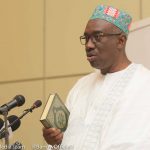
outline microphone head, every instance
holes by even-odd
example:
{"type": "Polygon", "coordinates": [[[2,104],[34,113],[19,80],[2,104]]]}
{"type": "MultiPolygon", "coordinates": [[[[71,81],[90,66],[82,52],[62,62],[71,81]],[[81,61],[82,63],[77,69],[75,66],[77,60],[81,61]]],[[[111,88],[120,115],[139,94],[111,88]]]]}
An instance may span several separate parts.
{"type": "Polygon", "coordinates": [[[0,131],[3,126],[4,125],[4,121],[0,118],[0,131]]]}
{"type": "Polygon", "coordinates": [[[42,105],[42,101],[40,100],[36,100],[34,104],[33,104],[35,107],[36,108],[40,107],[42,105]]]}
{"type": "Polygon", "coordinates": [[[20,119],[16,116],[14,115],[12,115],[7,118],[10,124],[14,122],[16,119],[17,121],[11,126],[12,131],[14,131],[19,128],[19,127],[21,123],[20,119]],[[18,119],[19,120],[17,120],[17,119],[18,119]]]}
{"type": "Polygon", "coordinates": [[[17,95],[13,98],[17,101],[17,106],[22,106],[25,102],[25,97],[21,95],[17,95]]]}

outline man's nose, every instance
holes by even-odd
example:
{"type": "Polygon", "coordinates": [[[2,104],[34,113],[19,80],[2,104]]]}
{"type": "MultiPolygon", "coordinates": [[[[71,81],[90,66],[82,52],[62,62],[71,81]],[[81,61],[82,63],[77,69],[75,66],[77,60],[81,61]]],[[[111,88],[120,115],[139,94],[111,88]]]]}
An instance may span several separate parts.
{"type": "Polygon", "coordinates": [[[91,39],[90,37],[89,39],[85,45],[85,46],[87,50],[90,49],[94,49],[95,47],[95,45],[91,39]]]}

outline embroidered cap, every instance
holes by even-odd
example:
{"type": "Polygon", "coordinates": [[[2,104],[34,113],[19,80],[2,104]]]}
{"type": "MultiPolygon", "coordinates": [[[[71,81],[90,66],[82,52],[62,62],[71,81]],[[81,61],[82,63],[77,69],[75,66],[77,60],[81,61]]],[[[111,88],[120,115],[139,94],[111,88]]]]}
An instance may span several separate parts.
{"type": "Polygon", "coordinates": [[[98,5],[92,15],[90,19],[90,20],[93,19],[97,19],[97,18],[105,20],[113,24],[119,28],[127,34],[129,33],[129,29],[131,24],[132,18],[131,16],[124,11],[111,7],[113,6],[98,5]]]}

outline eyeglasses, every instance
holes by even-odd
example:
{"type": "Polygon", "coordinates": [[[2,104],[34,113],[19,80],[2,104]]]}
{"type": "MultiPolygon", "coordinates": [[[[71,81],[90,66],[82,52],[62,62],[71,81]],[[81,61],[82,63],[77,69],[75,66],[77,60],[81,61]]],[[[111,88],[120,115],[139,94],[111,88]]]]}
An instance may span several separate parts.
{"type": "Polygon", "coordinates": [[[102,37],[107,36],[112,36],[121,35],[122,33],[123,32],[117,33],[104,33],[100,31],[100,32],[92,34],[93,35],[88,36],[86,35],[80,36],[80,41],[82,45],[86,45],[88,42],[90,38],[91,40],[95,45],[96,43],[101,41],[102,37]]]}

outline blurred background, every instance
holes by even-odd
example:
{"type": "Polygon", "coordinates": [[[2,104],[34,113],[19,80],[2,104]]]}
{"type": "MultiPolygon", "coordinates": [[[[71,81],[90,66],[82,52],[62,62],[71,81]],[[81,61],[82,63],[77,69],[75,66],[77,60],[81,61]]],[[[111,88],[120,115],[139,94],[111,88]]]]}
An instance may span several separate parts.
{"type": "MultiPolygon", "coordinates": [[[[11,142],[20,141],[25,147],[25,149],[30,150],[35,149],[34,145],[41,145],[45,149],[44,145],[46,145],[42,136],[42,126],[39,120],[46,101],[50,93],[55,93],[56,91],[65,103],[65,101],[68,93],[76,81],[83,76],[93,71],[93,70],[88,63],[85,56],[84,46],[80,45],[79,36],[83,34],[87,22],[93,11],[98,4],[102,4],[111,5],[120,9],[122,9],[129,13],[133,18],[133,26],[131,26],[131,38],[129,35],[129,43],[127,46],[127,50],[131,58],[138,61],[146,61],[145,65],[150,64],[148,58],[150,54],[146,52],[145,57],[142,55],[145,44],[140,47],[141,52],[137,53],[137,48],[133,47],[138,43],[135,39],[141,30],[141,26],[144,27],[141,38],[137,39],[140,43],[149,28],[149,24],[141,21],[145,19],[149,22],[150,12],[150,0],[92,0],[65,0],[61,1],[55,0],[0,0],[0,106],[9,101],[16,95],[21,94],[25,96],[26,100],[25,104],[21,107],[16,108],[10,111],[8,115],[20,115],[24,109],[28,108],[38,99],[42,100],[43,106],[37,109],[31,114],[29,114],[22,119],[20,128],[13,133],[13,137],[11,138],[11,142]],[[135,49],[132,51],[128,49],[135,49]]],[[[149,44],[147,44],[147,51],[149,48],[149,44]]],[[[4,119],[1,115],[0,118],[4,119]]]]}

